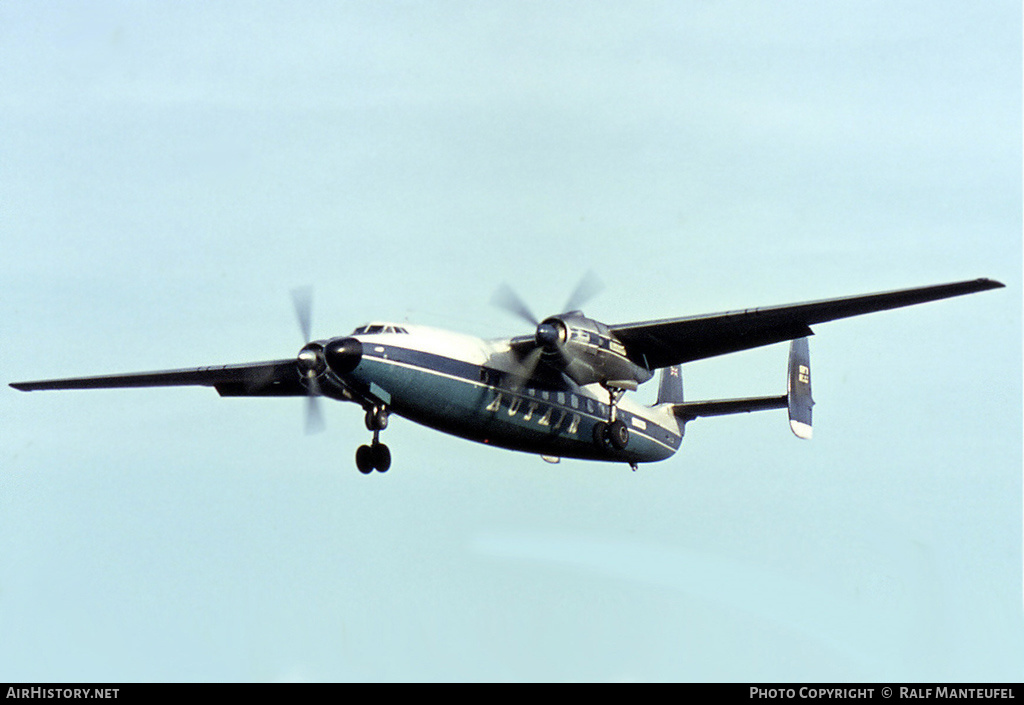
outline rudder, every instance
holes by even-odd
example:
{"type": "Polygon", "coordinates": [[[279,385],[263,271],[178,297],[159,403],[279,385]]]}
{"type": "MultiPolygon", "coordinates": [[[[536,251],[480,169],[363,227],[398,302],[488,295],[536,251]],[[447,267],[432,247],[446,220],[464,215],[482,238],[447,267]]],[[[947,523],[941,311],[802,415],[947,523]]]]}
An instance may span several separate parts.
{"type": "Polygon", "coordinates": [[[659,384],[657,400],[657,404],[669,403],[678,404],[684,402],[683,390],[682,369],[681,365],[674,365],[662,369],[659,384]]]}
{"type": "Polygon", "coordinates": [[[801,338],[792,341],[789,356],[789,368],[787,394],[788,400],[788,409],[791,428],[795,435],[803,439],[810,439],[812,435],[812,408],[814,403],[811,394],[811,386],[808,338],[801,338]]]}

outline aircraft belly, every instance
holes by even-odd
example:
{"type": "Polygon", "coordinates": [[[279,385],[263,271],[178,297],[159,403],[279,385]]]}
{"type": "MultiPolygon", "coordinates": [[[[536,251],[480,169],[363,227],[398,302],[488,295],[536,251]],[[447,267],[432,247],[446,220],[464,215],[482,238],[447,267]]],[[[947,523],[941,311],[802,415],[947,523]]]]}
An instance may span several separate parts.
{"type": "Polygon", "coordinates": [[[402,360],[400,353],[389,351],[377,357],[365,356],[353,374],[364,384],[377,386],[391,395],[390,408],[399,415],[432,428],[486,444],[525,452],[571,458],[626,462],[652,462],[669,458],[678,447],[679,438],[658,427],[649,430],[646,423],[639,422],[631,429],[629,442],[623,451],[600,449],[594,442],[594,427],[603,418],[541,397],[535,390],[510,391],[479,382],[480,368],[456,361],[430,369],[402,360]],[[656,431],[662,431],[663,438],[655,438],[656,431]]]}

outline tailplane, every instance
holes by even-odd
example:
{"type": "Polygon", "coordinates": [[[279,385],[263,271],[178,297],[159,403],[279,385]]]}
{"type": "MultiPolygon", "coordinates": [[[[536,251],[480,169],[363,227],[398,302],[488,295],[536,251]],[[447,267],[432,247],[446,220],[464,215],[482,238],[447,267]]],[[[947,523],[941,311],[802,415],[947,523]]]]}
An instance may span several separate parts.
{"type": "Polygon", "coordinates": [[[672,371],[676,368],[666,368],[660,381],[658,401],[669,403],[675,416],[684,424],[699,417],[715,416],[784,408],[788,408],[791,430],[800,438],[809,440],[812,436],[811,411],[814,402],[811,396],[809,350],[807,338],[800,338],[791,343],[789,357],[787,384],[787,395],[693,402],[682,402],[682,386],[681,373],[676,369],[674,378],[672,371]],[[667,398],[676,395],[678,400],[667,398]]]}

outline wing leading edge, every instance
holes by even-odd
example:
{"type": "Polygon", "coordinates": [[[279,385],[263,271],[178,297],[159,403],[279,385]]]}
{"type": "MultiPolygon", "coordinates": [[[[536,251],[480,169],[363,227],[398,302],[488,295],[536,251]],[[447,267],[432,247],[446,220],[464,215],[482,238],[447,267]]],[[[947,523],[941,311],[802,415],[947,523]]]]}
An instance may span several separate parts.
{"type": "Polygon", "coordinates": [[[810,325],[1004,287],[1002,283],[987,278],[938,285],[770,307],[739,310],[715,314],[614,325],[609,328],[626,348],[628,358],[650,370],[813,335],[810,325]]]}
{"type": "Polygon", "coordinates": [[[176,386],[213,386],[221,396],[306,396],[308,393],[301,383],[294,358],[274,361],[115,375],[13,383],[9,386],[22,391],[176,386]]]}
{"type": "MultiPolygon", "coordinates": [[[[650,370],[813,335],[809,325],[1003,287],[1002,283],[987,278],[947,284],[772,307],[739,310],[716,314],[615,325],[608,327],[622,343],[632,361],[650,370]]],[[[221,396],[305,396],[309,393],[301,383],[295,359],[114,375],[11,383],[11,387],[23,391],[173,386],[213,386],[221,396]]]]}

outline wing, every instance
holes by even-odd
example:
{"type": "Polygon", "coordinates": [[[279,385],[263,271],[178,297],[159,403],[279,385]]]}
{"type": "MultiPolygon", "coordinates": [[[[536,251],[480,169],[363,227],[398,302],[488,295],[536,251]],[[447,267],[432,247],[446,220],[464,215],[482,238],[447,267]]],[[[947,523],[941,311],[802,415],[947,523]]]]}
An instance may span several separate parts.
{"type": "Polygon", "coordinates": [[[103,376],[12,383],[10,386],[21,391],[178,386],[198,385],[214,387],[221,396],[306,396],[309,392],[301,385],[295,359],[282,360],[213,367],[206,367],[103,376]]]}
{"type": "Polygon", "coordinates": [[[810,326],[819,323],[1003,287],[1002,283],[987,278],[968,281],[772,307],[741,310],[716,314],[614,325],[609,328],[625,346],[630,360],[649,369],[658,368],[813,335],[810,326]]]}

